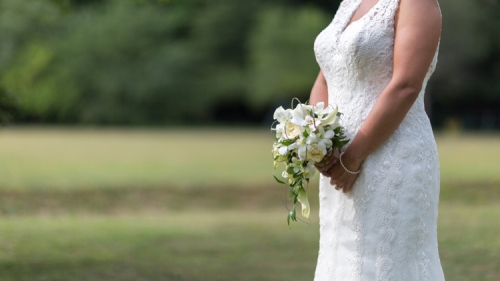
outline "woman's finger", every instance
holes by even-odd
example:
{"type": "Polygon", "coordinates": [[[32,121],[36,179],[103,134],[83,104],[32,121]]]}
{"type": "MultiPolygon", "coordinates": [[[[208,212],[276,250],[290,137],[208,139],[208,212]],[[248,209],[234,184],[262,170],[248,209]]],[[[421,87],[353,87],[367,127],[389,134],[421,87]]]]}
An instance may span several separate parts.
{"type": "Polygon", "coordinates": [[[318,169],[327,170],[328,170],[327,168],[330,164],[333,161],[329,159],[327,160],[328,159],[324,159],[320,162],[315,164],[315,165],[318,169]]]}
{"type": "Polygon", "coordinates": [[[320,163],[321,163],[325,164],[324,163],[328,164],[329,163],[333,160],[334,160],[335,156],[333,152],[331,151],[329,151],[324,157],[320,163]]]}
{"type": "Polygon", "coordinates": [[[344,193],[347,193],[351,191],[355,182],[357,178],[357,175],[347,175],[346,182],[346,183],[343,190],[344,193]]]}
{"type": "Polygon", "coordinates": [[[329,171],[337,162],[337,159],[334,159],[326,163],[319,163],[315,164],[315,166],[317,169],[317,170],[321,172],[321,173],[329,171]]]}
{"type": "Polygon", "coordinates": [[[338,184],[340,187],[340,182],[338,182],[335,178],[331,178],[330,181],[330,185],[332,185],[333,187],[333,185],[337,186],[338,184]]]}
{"type": "Polygon", "coordinates": [[[327,165],[324,170],[327,171],[329,171],[337,162],[338,161],[334,160],[329,163],[327,165]]]}

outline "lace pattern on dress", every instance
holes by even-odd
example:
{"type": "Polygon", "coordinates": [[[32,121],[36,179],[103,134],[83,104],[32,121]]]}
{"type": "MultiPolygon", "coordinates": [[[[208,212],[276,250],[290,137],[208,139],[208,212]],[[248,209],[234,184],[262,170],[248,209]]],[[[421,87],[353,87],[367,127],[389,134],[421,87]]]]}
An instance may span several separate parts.
{"type": "MultiPolygon", "coordinates": [[[[435,194],[439,189],[439,178],[436,179],[432,169],[436,169],[437,153],[431,127],[424,108],[424,94],[425,86],[435,67],[437,60],[437,52],[428,71],[422,91],[400,126],[389,139],[368,157],[350,195],[346,195],[334,190],[328,183],[328,179],[322,177],[320,185],[320,248],[315,277],[315,281],[348,280],[362,281],[369,280],[395,280],[429,281],[444,280],[440,266],[434,228],[437,209],[435,194]],[[410,210],[402,203],[409,198],[418,198],[417,206],[410,210]],[[401,216],[416,227],[406,231],[402,226],[401,216]],[[415,163],[408,164],[410,156],[415,163]],[[339,256],[339,251],[349,256],[339,256]]],[[[399,5],[400,0],[381,0],[361,18],[351,23],[351,18],[361,4],[361,0],[343,0],[331,24],[316,38],[314,47],[316,58],[327,81],[329,102],[338,105],[345,114],[342,118],[342,124],[346,129],[346,134],[351,140],[355,136],[380,95],[392,78],[394,42],[394,17],[399,5]]]]}

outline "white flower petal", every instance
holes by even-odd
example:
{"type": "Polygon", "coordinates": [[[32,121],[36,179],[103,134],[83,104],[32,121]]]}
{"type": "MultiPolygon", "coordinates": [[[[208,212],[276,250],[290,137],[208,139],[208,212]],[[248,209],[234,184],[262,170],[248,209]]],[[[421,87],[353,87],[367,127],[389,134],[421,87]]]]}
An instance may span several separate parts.
{"type": "Polygon", "coordinates": [[[285,146],[283,146],[278,149],[279,154],[284,155],[286,155],[288,151],[288,148],[285,146]]]}
{"type": "Polygon", "coordinates": [[[322,120],[322,124],[326,125],[330,125],[332,128],[333,129],[334,129],[339,126],[338,125],[339,119],[337,115],[336,117],[336,113],[331,113],[329,116],[322,120]]]}
{"type": "Polygon", "coordinates": [[[311,133],[306,140],[306,143],[309,144],[317,143],[318,141],[318,139],[316,135],[312,133],[311,133]]]}
{"type": "Polygon", "coordinates": [[[274,113],[273,116],[273,117],[276,121],[281,114],[283,114],[280,112],[284,111],[283,107],[281,106],[277,108],[274,113]]]}
{"type": "Polygon", "coordinates": [[[329,130],[324,133],[324,138],[326,139],[330,139],[334,137],[335,136],[335,132],[333,130],[329,130]]]}
{"type": "Polygon", "coordinates": [[[326,154],[326,144],[323,142],[319,142],[317,145],[319,149],[323,151],[325,156],[326,154]]]}
{"type": "Polygon", "coordinates": [[[295,116],[293,116],[291,120],[292,123],[300,126],[305,126],[309,124],[303,119],[299,117],[295,116]]]}
{"type": "Polygon", "coordinates": [[[299,190],[297,198],[300,203],[301,203],[302,207],[302,216],[309,218],[310,214],[310,206],[307,195],[305,190],[301,187],[299,190]]]}
{"type": "Polygon", "coordinates": [[[316,104],[316,106],[318,110],[319,112],[320,110],[320,112],[324,110],[324,104],[325,106],[324,102],[320,102],[316,104]]]}
{"type": "Polygon", "coordinates": [[[306,146],[303,146],[299,148],[297,152],[298,155],[301,160],[305,160],[306,158],[306,150],[307,152],[306,146]]]}

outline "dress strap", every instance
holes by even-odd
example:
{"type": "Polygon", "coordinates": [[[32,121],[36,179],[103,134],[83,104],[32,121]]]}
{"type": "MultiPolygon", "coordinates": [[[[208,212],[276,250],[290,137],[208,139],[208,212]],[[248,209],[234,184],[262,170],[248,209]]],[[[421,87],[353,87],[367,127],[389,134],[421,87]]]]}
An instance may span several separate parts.
{"type": "MultiPolygon", "coordinates": [[[[335,28],[335,34],[337,35],[337,39],[344,30],[348,22],[351,18],[355,10],[359,5],[359,3],[363,0],[343,0],[340,4],[335,17],[332,22],[332,24],[335,28]]],[[[379,0],[382,1],[384,0],[379,0]]]]}
{"type": "Polygon", "coordinates": [[[398,8],[399,8],[399,4],[400,0],[378,0],[383,2],[379,4],[379,6],[377,10],[373,15],[372,19],[386,24],[391,27],[395,26],[394,25],[394,20],[395,14],[398,8]]]}

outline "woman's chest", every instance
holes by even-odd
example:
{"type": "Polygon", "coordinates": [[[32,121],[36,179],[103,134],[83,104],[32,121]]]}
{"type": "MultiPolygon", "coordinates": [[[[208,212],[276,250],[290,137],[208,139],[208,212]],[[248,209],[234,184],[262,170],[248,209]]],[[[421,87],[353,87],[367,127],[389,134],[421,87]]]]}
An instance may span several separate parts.
{"type": "Polygon", "coordinates": [[[350,64],[350,67],[357,68],[365,68],[370,65],[375,64],[392,64],[394,40],[394,27],[392,19],[387,19],[377,14],[372,15],[368,14],[360,19],[346,26],[357,7],[346,5],[340,7],[335,18],[330,25],[321,32],[317,37],[314,44],[314,49],[318,63],[323,68],[329,68],[334,67],[334,64],[350,64]]]}

